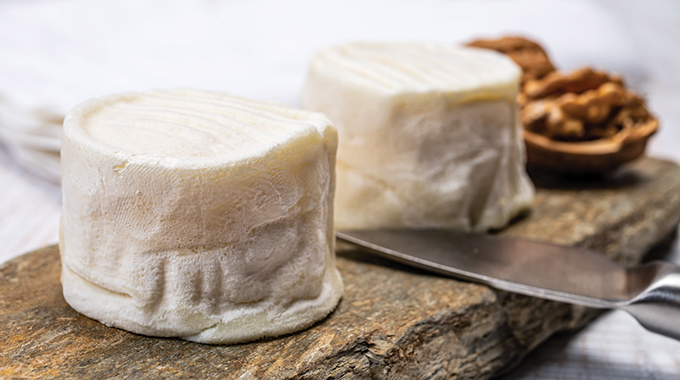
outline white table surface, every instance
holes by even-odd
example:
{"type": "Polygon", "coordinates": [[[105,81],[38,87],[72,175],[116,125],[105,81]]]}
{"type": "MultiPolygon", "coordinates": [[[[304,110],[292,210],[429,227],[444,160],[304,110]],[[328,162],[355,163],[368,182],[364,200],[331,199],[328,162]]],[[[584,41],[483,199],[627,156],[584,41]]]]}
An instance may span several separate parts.
{"type": "MultiPolygon", "coordinates": [[[[661,130],[651,142],[648,152],[651,156],[668,158],[680,162],[680,1],[627,1],[567,2],[576,15],[581,7],[593,6],[595,11],[585,15],[595,20],[605,14],[608,22],[622,24],[628,39],[619,47],[603,46],[601,50],[614,49],[619,55],[598,54],[598,38],[572,43],[569,35],[555,30],[571,23],[577,28],[583,20],[556,20],[551,30],[539,22],[522,19],[527,13],[509,15],[519,20],[510,21],[497,15],[495,19],[482,22],[456,21],[455,12],[462,3],[429,0],[419,5],[400,0],[383,15],[386,5],[374,0],[362,5],[357,1],[344,2],[349,8],[330,2],[325,6],[340,14],[336,18],[325,14],[323,7],[310,5],[311,10],[302,7],[307,4],[302,0],[291,2],[290,7],[274,5],[272,1],[260,0],[248,11],[241,2],[240,14],[267,13],[258,22],[262,25],[276,24],[278,15],[290,17],[286,31],[299,42],[297,49],[308,55],[285,61],[287,49],[269,46],[273,57],[281,58],[288,65],[251,67],[243,77],[250,80],[258,76],[257,70],[277,71],[279,80],[270,81],[271,86],[253,80],[253,87],[226,77],[213,83],[200,76],[188,76],[193,86],[209,83],[214,87],[231,84],[232,94],[297,104],[296,92],[304,73],[303,66],[310,51],[326,43],[360,39],[407,39],[460,42],[479,34],[493,36],[520,30],[516,25],[524,25],[530,33],[545,32],[542,38],[559,46],[552,46],[553,57],[560,67],[567,69],[592,61],[629,73],[634,86],[647,96],[650,107],[661,119],[661,130]],[[325,39],[297,25],[307,19],[292,14],[312,12],[311,26],[327,31],[325,39]],[[351,6],[362,8],[365,14],[380,14],[383,20],[377,29],[371,19],[351,12],[351,6]],[[421,17],[420,21],[407,23],[410,17],[421,17]],[[460,22],[475,32],[468,34],[460,22]],[[336,29],[323,29],[329,23],[336,29]],[[450,11],[449,20],[441,15],[450,11]]],[[[610,312],[581,331],[556,336],[537,348],[517,369],[503,378],[510,379],[680,379],[680,343],[648,332],[624,312],[610,312]]],[[[0,147],[0,263],[37,248],[57,243],[60,206],[60,188],[57,182],[43,179],[18,164],[5,148],[0,147]]],[[[5,95],[21,106],[52,106],[55,112],[61,112],[85,96],[103,95],[96,86],[81,85],[70,87],[53,78],[34,80],[25,66],[35,64],[36,74],[47,75],[50,63],[36,63],[43,51],[22,51],[17,43],[43,37],[47,34],[10,33],[8,21],[3,19],[3,10],[25,12],[24,1],[0,0],[0,51],[27,55],[11,57],[21,64],[13,66],[0,55],[0,103],[5,95]],[[22,76],[1,71],[7,67],[22,67],[22,76]],[[43,91],[35,91],[43,82],[53,86],[43,91]]],[[[122,86],[170,87],[184,84],[170,81],[164,86],[164,75],[147,75],[138,83],[133,75],[129,75],[115,85],[98,84],[99,88],[112,92],[122,86]]],[[[234,40],[243,55],[258,48],[256,36],[234,40]]],[[[37,30],[36,20],[22,20],[13,18],[14,27],[26,31],[37,30]]],[[[670,260],[680,263],[680,247],[676,241],[669,255],[670,260]]],[[[56,1],[32,1],[34,9],[58,6],[56,1]]],[[[507,3],[550,11],[531,1],[513,1],[507,3]]],[[[71,10],[79,8],[79,1],[61,1],[71,10]]],[[[472,14],[482,18],[484,7],[475,4],[472,14]]],[[[233,69],[247,69],[234,62],[221,62],[233,69]]],[[[230,21],[247,25],[247,21],[235,16],[230,21]]],[[[592,24],[583,26],[587,30],[598,30],[592,24]]],[[[230,3],[220,3],[221,9],[229,9],[230,3]]],[[[52,46],[56,41],[44,41],[45,46],[52,46]]],[[[507,14],[507,8],[496,12],[507,14]]],[[[199,54],[198,49],[186,54],[199,54]]],[[[57,70],[52,75],[65,75],[57,70]]]]}

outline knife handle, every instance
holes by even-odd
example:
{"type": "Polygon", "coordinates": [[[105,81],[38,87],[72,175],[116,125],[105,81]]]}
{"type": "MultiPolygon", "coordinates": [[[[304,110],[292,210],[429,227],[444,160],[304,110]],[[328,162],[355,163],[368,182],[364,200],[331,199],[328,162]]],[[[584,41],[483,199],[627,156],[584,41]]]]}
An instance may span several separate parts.
{"type": "MultiPolygon", "coordinates": [[[[644,266],[646,276],[653,276],[650,284],[635,297],[620,308],[630,313],[644,327],[649,330],[665,336],[680,340],[680,267],[672,263],[660,261],[654,261],[644,266]]],[[[632,281],[636,276],[630,275],[632,281]]]]}

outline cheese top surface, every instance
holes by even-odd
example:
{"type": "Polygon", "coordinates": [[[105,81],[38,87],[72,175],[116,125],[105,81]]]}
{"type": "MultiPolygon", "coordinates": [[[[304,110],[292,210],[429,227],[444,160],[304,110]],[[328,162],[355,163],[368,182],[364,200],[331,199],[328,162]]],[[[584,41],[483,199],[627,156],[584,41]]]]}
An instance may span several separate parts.
{"type": "Polygon", "coordinates": [[[313,69],[323,71],[328,75],[382,92],[393,93],[441,91],[466,92],[500,92],[508,96],[516,95],[516,89],[521,70],[512,60],[497,52],[473,48],[457,47],[435,44],[409,43],[350,43],[331,47],[320,50],[312,60],[313,69]]]}
{"type": "Polygon", "coordinates": [[[322,135],[329,122],[321,115],[291,108],[286,106],[247,100],[215,93],[186,90],[160,91],[139,94],[125,94],[121,96],[103,99],[99,102],[90,103],[82,111],[83,117],[79,124],[86,135],[117,150],[124,150],[133,154],[195,162],[203,160],[237,161],[258,156],[302,133],[318,130],[322,135]]]}

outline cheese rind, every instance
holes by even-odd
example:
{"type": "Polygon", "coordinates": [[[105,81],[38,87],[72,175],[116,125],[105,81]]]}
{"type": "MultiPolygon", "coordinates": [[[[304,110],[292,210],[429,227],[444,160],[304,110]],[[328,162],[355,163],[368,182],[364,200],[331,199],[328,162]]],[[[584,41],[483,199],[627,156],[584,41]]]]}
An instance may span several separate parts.
{"type": "Polygon", "coordinates": [[[342,281],[335,267],[333,224],[334,169],[337,133],[324,116],[279,105],[249,101],[218,94],[192,91],[161,91],[142,94],[123,94],[86,102],[73,109],[65,119],[62,143],[62,178],[63,200],[61,248],[64,297],[74,309],[105,324],[146,335],[173,336],[205,343],[233,343],[294,332],[315,323],[333,310],[342,295],[342,281]]]}
{"type": "Polygon", "coordinates": [[[473,48],[459,48],[433,44],[401,43],[353,43],[321,49],[312,59],[302,98],[303,108],[327,114],[339,131],[335,224],[338,229],[401,227],[442,227],[481,231],[505,226],[511,219],[529,206],[533,196],[533,187],[524,169],[524,148],[518,121],[516,100],[520,70],[511,60],[497,53],[473,48]]]}

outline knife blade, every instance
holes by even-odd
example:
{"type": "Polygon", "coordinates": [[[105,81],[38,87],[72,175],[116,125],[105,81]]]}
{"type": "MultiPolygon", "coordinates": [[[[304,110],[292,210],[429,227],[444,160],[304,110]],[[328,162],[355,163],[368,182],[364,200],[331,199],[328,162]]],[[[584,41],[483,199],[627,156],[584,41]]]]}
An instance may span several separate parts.
{"type": "Polygon", "coordinates": [[[597,308],[620,308],[629,312],[647,329],[680,340],[680,268],[668,262],[658,261],[631,268],[626,268],[593,251],[582,248],[556,245],[551,243],[484,234],[463,233],[451,230],[433,229],[414,230],[408,229],[383,229],[379,230],[352,230],[336,231],[336,237],[340,240],[396,261],[447,276],[481,283],[497,289],[557,301],[597,308]]]}

